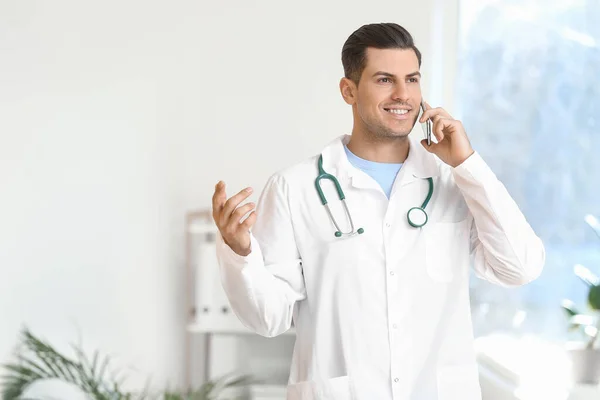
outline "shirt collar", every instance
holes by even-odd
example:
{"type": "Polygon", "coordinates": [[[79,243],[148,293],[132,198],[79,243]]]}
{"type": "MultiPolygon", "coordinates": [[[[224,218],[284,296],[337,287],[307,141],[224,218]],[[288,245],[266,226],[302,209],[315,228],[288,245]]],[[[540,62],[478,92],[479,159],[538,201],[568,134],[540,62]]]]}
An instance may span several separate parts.
{"type": "MultiPolygon", "coordinates": [[[[425,149],[420,142],[409,135],[409,154],[401,169],[402,177],[401,183],[404,184],[417,179],[439,176],[440,172],[439,166],[436,157],[425,149]]],[[[344,150],[344,145],[347,145],[352,135],[342,135],[330,142],[321,153],[323,157],[323,167],[325,171],[335,176],[340,180],[346,180],[354,178],[358,170],[350,164],[344,150]]]]}

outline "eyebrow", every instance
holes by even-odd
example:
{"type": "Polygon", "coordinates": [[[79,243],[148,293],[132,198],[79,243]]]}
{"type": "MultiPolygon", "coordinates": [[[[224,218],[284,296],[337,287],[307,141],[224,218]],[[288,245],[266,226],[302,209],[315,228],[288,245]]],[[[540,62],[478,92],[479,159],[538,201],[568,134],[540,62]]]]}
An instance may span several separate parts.
{"type": "MultiPolygon", "coordinates": [[[[378,71],[372,75],[374,76],[372,77],[380,76],[384,76],[388,77],[395,78],[396,76],[390,73],[382,71],[378,71]]],[[[406,77],[412,77],[417,76],[421,77],[421,73],[418,71],[416,71],[406,75],[406,77]]]]}

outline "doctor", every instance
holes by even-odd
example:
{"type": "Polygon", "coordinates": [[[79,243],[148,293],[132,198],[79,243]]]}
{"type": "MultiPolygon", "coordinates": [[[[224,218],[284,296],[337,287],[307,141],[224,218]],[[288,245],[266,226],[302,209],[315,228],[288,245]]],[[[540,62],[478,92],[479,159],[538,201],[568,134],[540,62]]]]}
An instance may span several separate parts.
{"type": "Polygon", "coordinates": [[[428,107],[419,119],[422,97],[420,81],[421,55],[408,31],[395,23],[367,24],[353,33],[343,46],[342,59],[345,74],[340,83],[342,97],[351,107],[354,121],[352,134],[335,139],[316,156],[271,176],[260,196],[257,206],[243,201],[253,192],[249,187],[227,199],[225,184],[218,182],[213,198],[213,216],[221,235],[217,250],[224,289],[238,318],[250,329],[269,338],[286,332],[294,323],[296,338],[287,394],[288,400],[479,400],[481,396],[474,350],[469,298],[469,267],[481,278],[505,287],[524,285],[540,276],[545,258],[544,247],[509,194],[470,143],[461,123],[443,109],[428,107]],[[435,142],[415,141],[409,134],[417,121],[432,120],[435,142]],[[326,205],[317,189],[316,178],[324,172],[337,178],[340,191],[331,180],[319,180],[326,205]],[[408,212],[415,207],[426,211],[417,213],[410,222],[408,212]],[[346,209],[340,200],[339,193],[345,195],[346,209]]]}

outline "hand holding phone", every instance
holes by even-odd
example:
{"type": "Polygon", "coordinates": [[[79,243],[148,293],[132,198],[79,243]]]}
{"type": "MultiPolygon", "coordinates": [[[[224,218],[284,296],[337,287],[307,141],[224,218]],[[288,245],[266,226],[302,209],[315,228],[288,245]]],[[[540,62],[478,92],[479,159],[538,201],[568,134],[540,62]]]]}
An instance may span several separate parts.
{"type": "MultiPolygon", "coordinates": [[[[432,126],[432,122],[429,118],[423,123],[421,123],[422,128],[425,136],[427,140],[427,145],[430,146],[431,144],[432,126]]],[[[425,111],[425,105],[424,100],[422,100],[420,105],[421,109],[421,113],[419,116],[419,120],[425,111]]]]}
{"type": "Polygon", "coordinates": [[[447,111],[440,107],[432,108],[427,103],[423,101],[420,106],[424,113],[418,118],[427,137],[421,141],[422,145],[431,153],[435,154],[440,160],[454,168],[461,164],[475,152],[471,146],[464,127],[461,121],[453,118],[447,111]],[[432,143],[430,137],[435,134],[436,142],[432,143]]]}

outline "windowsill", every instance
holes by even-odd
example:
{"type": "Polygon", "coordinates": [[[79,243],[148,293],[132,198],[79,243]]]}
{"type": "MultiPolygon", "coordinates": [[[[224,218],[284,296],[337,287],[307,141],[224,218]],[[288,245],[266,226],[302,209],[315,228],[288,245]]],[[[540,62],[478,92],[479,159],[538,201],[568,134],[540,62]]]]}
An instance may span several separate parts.
{"type": "Polygon", "coordinates": [[[564,348],[558,345],[537,337],[533,336],[519,338],[501,334],[494,334],[476,339],[475,345],[482,383],[482,390],[489,393],[489,399],[534,399],[557,400],[598,398],[600,394],[600,387],[585,385],[574,385],[570,378],[571,370],[569,358],[564,348]]]}

